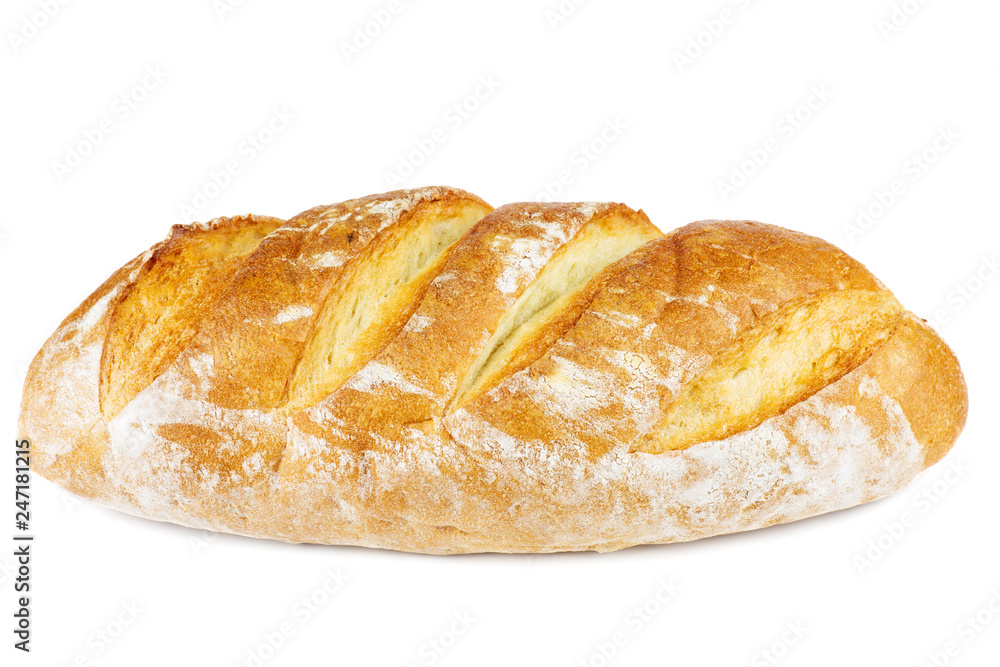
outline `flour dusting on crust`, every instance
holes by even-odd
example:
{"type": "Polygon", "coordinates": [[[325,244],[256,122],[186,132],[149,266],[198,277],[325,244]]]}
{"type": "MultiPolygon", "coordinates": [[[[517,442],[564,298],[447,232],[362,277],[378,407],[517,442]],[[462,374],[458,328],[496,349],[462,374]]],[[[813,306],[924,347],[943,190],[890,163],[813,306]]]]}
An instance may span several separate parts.
{"type": "MultiPolygon", "coordinates": [[[[429,552],[611,550],[638,544],[683,541],[792,521],[881,498],[909,483],[925,466],[925,448],[912,421],[914,394],[898,378],[925,349],[894,334],[869,360],[808,398],[736,435],[657,454],[636,451],[636,440],[659,426],[667,409],[726,347],[786,301],[872,277],[826,247],[808,267],[794,259],[796,245],[818,242],[752,223],[697,223],[682,234],[654,241],[603,286],[531,360],[458,408],[451,404],[460,385],[484,354],[506,314],[547,265],[608,203],[511,205],[459,240],[409,316],[394,323],[393,338],[330,395],[302,411],[268,403],[255,393],[284,390],[286,358],[269,359],[261,348],[306,341],[323,304],[317,292],[348,265],[357,249],[422,202],[452,191],[427,187],[310,210],[271,233],[242,277],[256,292],[230,294],[216,311],[224,314],[110,420],[101,411],[99,387],[103,347],[114,308],[154,250],[132,260],[55,333],[32,364],[25,392],[25,434],[36,441],[39,470],[61,484],[130,513],[202,528],[295,541],[350,544],[429,552]],[[756,276],[744,283],[728,264],[711,264],[731,255],[756,276]],[[694,251],[707,266],[682,265],[694,251]]],[[[933,335],[911,321],[911,340],[933,335]]]]}

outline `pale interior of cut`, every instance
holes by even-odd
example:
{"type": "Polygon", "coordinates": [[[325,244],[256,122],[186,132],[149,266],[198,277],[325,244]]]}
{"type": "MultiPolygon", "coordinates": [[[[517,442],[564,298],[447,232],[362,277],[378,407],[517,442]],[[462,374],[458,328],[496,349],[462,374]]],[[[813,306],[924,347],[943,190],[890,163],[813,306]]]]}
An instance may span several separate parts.
{"type": "Polygon", "coordinates": [[[441,270],[448,250],[469,228],[485,216],[487,209],[472,205],[457,214],[453,209],[446,217],[426,213],[382,232],[372,243],[372,250],[353,260],[325,303],[287,389],[286,411],[295,411],[315,404],[333,392],[377,353],[396,333],[416,307],[425,288],[441,270]]]}
{"type": "Polygon", "coordinates": [[[239,229],[196,229],[167,241],[115,310],[106,340],[102,362],[100,392],[102,410],[110,419],[118,414],[128,402],[157,378],[188,344],[206,315],[231,282],[240,263],[257,248],[265,236],[281,225],[283,221],[273,218],[249,220],[239,229]]]}
{"type": "Polygon", "coordinates": [[[636,450],[655,453],[685,448],[696,443],[720,439],[756,426],[813,394],[863,363],[891,333],[900,313],[899,303],[889,293],[863,290],[836,290],[790,304],[764,319],[759,326],[744,335],[739,343],[720,354],[704,372],[688,384],[667,410],[658,427],[640,441],[636,450]]]}
{"type": "Polygon", "coordinates": [[[661,234],[650,224],[633,224],[625,230],[620,219],[616,217],[597,218],[588,223],[564,246],[554,255],[504,315],[493,335],[462,381],[449,407],[450,412],[487,391],[517,370],[515,361],[525,361],[518,352],[542,336],[549,323],[560,315],[594,276],[651,239],[661,234]]]}

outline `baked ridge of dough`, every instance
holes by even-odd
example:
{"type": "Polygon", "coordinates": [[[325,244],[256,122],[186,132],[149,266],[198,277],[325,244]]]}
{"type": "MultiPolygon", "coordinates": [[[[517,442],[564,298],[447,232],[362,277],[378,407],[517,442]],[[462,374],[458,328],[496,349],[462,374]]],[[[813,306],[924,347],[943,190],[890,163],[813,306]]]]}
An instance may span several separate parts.
{"type": "MultiPolygon", "coordinates": [[[[119,271],[64,322],[32,363],[22,403],[21,432],[39,442],[38,471],[77,493],[139,515],[202,527],[282,540],[365,545],[424,552],[609,550],[642,543],[680,541],[789,521],[886,496],[943,456],[964,426],[968,398],[958,362],[939,336],[899,304],[865,268],[828,243],[794,232],[747,221],[701,221],[660,236],[641,212],[605,204],[507,205],[469,226],[416,273],[400,270],[408,282],[371,321],[384,335],[344,377],[306,401],[288,389],[333,287],[368,255],[342,253],[341,235],[367,229],[367,244],[385,240],[378,215],[400,222],[400,210],[456,195],[449,189],[421,189],[363,198],[348,206],[318,207],[270,232],[247,257],[187,349],[110,420],[99,408],[100,361],[115,307],[133,286],[156,247],[119,271]],[[654,454],[636,447],[636,440],[658,428],[697,379],[755,349],[757,361],[784,355],[792,361],[790,391],[757,407],[771,416],[710,429],[654,454]],[[802,346],[739,348],[785,314],[796,323],[796,303],[820,309],[802,318],[814,329],[833,318],[838,301],[854,294],[881,316],[867,329],[854,312],[844,343],[846,361],[829,374],[813,375],[802,346]],[[573,278],[569,263],[556,269],[576,238],[584,252],[587,226],[601,216],[623,216],[608,232],[636,236],[573,278]],[[79,409],[48,412],[54,387],[72,397],[79,409]],[[514,306],[534,286],[540,295],[519,322],[514,306]],[[553,300],[547,276],[567,291],[553,300]],[[856,471],[846,479],[837,462],[856,471]]],[[[700,405],[724,405],[734,394],[721,391],[700,405]]],[[[489,206],[465,192],[467,206],[489,206]]],[[[814,339],[835,350],[839,340],[814,339]]]]}

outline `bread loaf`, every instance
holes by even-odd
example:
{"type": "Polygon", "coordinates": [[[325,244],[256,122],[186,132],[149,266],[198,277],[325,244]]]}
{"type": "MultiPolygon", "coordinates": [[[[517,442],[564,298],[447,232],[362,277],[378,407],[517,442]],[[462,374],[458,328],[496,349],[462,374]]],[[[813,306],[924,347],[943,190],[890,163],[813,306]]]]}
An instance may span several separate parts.
{"type": "Polygon", "coordinates": [[[286,221],[252,215],[175,228],[167,238],[117,271],[62,323],[31,363],[23,394],[19,433],[32,441],[34,470],[77,494],[132,514],[202,528],[294,542],[359,545],[429,553],[613,550],[637,544],[688,540],[788,522],[870,501],[895,492],[947,452],[964,426],[968,396],[958,362],[944,342],[859,263],[823,240],[755,222],[702,221],[662,235],[643,213],[615,203],[513,204],[494,210],[475,195],[449,188],[426,188],[382,194],[309,210],[286,221]]]}

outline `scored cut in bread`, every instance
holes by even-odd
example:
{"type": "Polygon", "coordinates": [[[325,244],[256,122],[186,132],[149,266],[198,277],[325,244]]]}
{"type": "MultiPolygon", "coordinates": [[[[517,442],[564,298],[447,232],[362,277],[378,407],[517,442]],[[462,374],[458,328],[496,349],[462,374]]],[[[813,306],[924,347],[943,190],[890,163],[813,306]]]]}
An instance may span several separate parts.
{"type": "Polygon", "coordinates": [[[25,382],[19,433],[32,441],[34,470],[77,494],[137,515],[203,528],[296,542],[361,545],[430,553],[613,550],[637,544],[682,541],[791,521],[881,498],[899,489],[946,454],[964,426],[968,398],[958,362],[945,344],[857,261],[820,239],[772,226],[744,221],[700,221],[663,235],[642,212],[611,203],[489,205],[465,191],[442,187],[392,192],[311,209],[288,220],[244,215],[181,228],[118,271],[61,324],[34,359],[25,382]]]}

